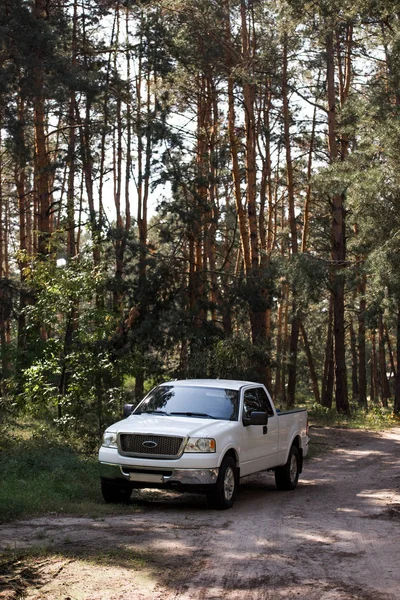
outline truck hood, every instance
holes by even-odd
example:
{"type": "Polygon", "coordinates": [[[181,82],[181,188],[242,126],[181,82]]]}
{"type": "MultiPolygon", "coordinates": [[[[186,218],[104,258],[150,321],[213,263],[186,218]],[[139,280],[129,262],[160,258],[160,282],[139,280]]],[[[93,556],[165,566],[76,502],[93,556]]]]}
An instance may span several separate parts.
{"type": "Polygon", "coordinates": [[[137,433],[165,435],[185,437],[213,437],[222,431],[226,431],[236,424],[232,421],[205,419],[202,418],[169,416],[165,415],[161,416],[149,414],[141,414],[139,415],[132,415],[126,419],[118,422],[108,428],[107,431],[119,433],[137,433]]]}

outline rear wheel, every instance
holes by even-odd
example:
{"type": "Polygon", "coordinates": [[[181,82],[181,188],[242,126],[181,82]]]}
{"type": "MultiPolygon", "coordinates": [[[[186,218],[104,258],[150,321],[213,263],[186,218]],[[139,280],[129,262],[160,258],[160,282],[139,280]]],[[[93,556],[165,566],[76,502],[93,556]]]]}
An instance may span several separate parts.
{"type": "Polygon", "coordinates": [[[238,488],[238,475],[235,460],[229,456],[222,461],[216,485],[214,487],[207,495],[208,501],[211,507],[223,510],[232,507],[236,497],[238,488]]]}
{"type": "Polygon", "coordinates": [[[278,490],[294,490],[297,485],[300,472],[300,457],[298,448],[296,446],[292,446],[290,450],[288,460],[286,464],[275,469],[275,480],[278,490]]]}
{"type": "Polygon", "coordinates": [[[101,487],[103,498],[106,503],[128,503],[132,492],[131,486],[128,486],[122,482],[111,483],[105,480],[101,480],[101,487]]]}

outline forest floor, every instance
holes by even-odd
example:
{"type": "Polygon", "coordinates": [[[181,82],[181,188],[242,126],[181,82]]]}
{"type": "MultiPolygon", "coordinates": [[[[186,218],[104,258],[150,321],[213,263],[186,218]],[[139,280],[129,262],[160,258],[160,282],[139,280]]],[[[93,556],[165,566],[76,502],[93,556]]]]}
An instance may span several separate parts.
{"type": "Polygon", "coordinates": [[[298,488],[293,492],[277,492],[272,474],[265,473],[245,478],[233,509],[221,512],[208,510],[204,497],[147,490],[133,493],[130,513],[99,518],[50,516],[0,525],[1,578],[0,599],[57,600],[235,600],[252,599],[277,600],[398,600],[400,596],[400,428],[382,432],[316,427],[311,429],[313,458],[307,460],[298,488]]]}

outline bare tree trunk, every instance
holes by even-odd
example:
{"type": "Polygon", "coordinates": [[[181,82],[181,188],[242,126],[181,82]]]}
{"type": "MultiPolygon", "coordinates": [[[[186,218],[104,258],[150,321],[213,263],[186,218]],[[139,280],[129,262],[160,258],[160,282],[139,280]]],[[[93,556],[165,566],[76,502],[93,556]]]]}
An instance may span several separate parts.
{"type": "Polygon", "coordinates": [[[357,350],[356,335],[354,330],[353,321],[354,320],[350,319],[350,341],[352,361],[352,397],[354,402],[359,397],[358,378],[358,357],[357,350]]]}
{"type": "Polygon", "coordinates": [[[207,320],[206,309],[206,284],[207,262],[208,232],[208,204],[209,200],[208,179],[209,170],[208,149],[208,136],[210,124],[210,99],[207,88],[206,76],[202,74],[197,76],[197,137],[196,160],[196,191],[193,208],[194,217],[192,227],[195,246],[194,285],[194,292],[195,296],[193,321],[195,328],[200,329],[207,320]]]}
{"type": "Polygon", "coordinates": [[[395,415],[400,415],[400,306],[398,307],[397,318],[396,355],[396,359],[397,365],[395,379],[395,391],[394,404],[393,411],[395,415]]]}
{"type": "MultiPolygon", "coordinates": [[[[209,210],[210,223],[204,224],[209,227],[208,233],[206,253],[206,259],[208,263],[210,272],[210,290],[211,318],[214,325],[217,325],[218,315],[218,306],[222,312],[223,301],[221,294],[217,273],[217,261],[216,238],[217,228],[220,218],[220,209],[218,183],[219,171],[219,166],[213,157],[216,156],[219,149],[219,142],[218,138],[219,130],[219,113],[218,92],[214,81],[212,75],[208,75],[207,82],[210,99],[210,124],[209,145],[210,183],[209,189],[210,203],[210,212],[209,210]]],[[[229,259],[226,255],[224,260],[229,259]]]]}
{"type": "MultiPolygon", "coordinates": [[[[50,168],[47,151],[45,124],[46,120],[45,108],[44,85],[44,73],[43,64],[39,54],[35,62],[33,78],[34,84],[33,100],[34,122],[35,146],[34,164],[35,182],[35,194],[38,210],[38,251],[41,256],[47,255],[50,249],[49,246],[51,229],[50,208],[50,187],[49,182],[50,168]]],[[[44,0],[35,0],[33,7],[33,15],[38,21],[45,20],[48,14],[48,3],[44,0]]]]}
{"type": "MultiPolygon", "coordinates": [[[[76,114],[78,110],[76,101],[75,92],[73,91],[70,98],[68,118],[69,132],[68,152],[67,159],[68,174],[67,195],[67,254],[70,259],[76,255],[75,230],[75,183],[76,161],[76,134],[75,130],[76,120],[76,114]]],[[[72,54],[72,68],[75,69],[77,62],[77,0],[74,0],[73,9],[72,42],[71,52],[72,54]]]]}
{"type": "MultiPolygon", "coordinates": [[[[137,108],[137,190],[138,197],[137,218],[139,237],[139,284],[140,294],[145,289],[147,278],[148,222],[148,204],[150,188],[150,172],[152,149],[151,123],[152,117],[152,87],[156,88],[155,82],[152,81],[152,66],[153,62],[152,47],[148,44],[147,66],[143,63],[142,56],[138,57],[138,74],[136,82],[137,108]]],[[[140,366],[136,376],[135,393],[138,397],[143,395],[144,385],[144,375],[143,366],[140,366]]],[[[141,302],[140,307],[141,319],[145,318],[146,310],[146,302],[141,302]]],[[[142,44],[142,36],[139,43],[142,44]]],[[[144,348],[141,352],[144,356],[144,348]]]]}
{"type": "Polygon", "coordinates": [[[283,308],[285,303],[285,299],[283,295],[283,288],[281,294],[281,299],[279,303],[278,310],[276,328],[277,326],[276,339],[276,360],[277,364],[276,367],[275,384],[274,395],[275,399],[282,398],[283,394],[282,375],[284,366],[283,343],[283,323],[284,313],[283,308]]]}
{"type": "MultiPolygon", "coordinates": [[[[312,167],[313,156],[315,137],[317,106],[314,107],[311,132],[307,168],[307,183],[306,196],[304,206],[304,216],[303,218],[304,222],[302,235],[301,250],[303,253],[307,251],[308,243],[309,221],[312,187],[311,183],[312,167]]],[[[320,74],[319,72],[317,84],[319,88],[320,78],[320,74]]]]}
{"type": "Polygon", "coordinates": [[[390,337],[388,329],[386,324],[385,323],[384,330],[384,336],[388,348],[390,364],[391,368],[391,377],[396,375],[396,370],[393,353],[390,337]]]}
{"type": "MultiPolygon", "coordinates": [[[[283,60],[282,91],[283,113],[283,122],[286,156],[287,187],[288,197],[288,202],[289,224],[291,235],[291,252],[292,256],[297,255],[298,249],[297,228],[295,214],[294,179],[291,152],[290,125],[290,116],[288,94],[287,67],[288,66],[287,45],[288,43],[287,34],[284,34],[283,47],[283,60]]],[[[297,353],[299,333],[299,318],[297,312],[296,290],[293,286],[292,293],[292,304],[291,331],[289,349],[288,376],[287,401],[288,408],[292,408],[295,403],[295,396],[297,373],[297,353]]]]}
{"type": "MultiPolygon", "coordinates": [[[[238,217],[242,256],[243,257],[245,273],[249,273],[251,269],[249,229],[247,219],[242,200],[241,181],[241,177],[239,161],[239,142],[237,134],[236,125],[234,86],[233,75],[228,75],[227,87],[228,101],[228,131],[232,164],[232,172],[236,209],[238,217]]],[[[228,4],[226,18],[226,26],[227,40],[231,46],[231,36],[229,12],[229,1],[228,4]]],[[[231,60],[231,55],[229,55],[230,60],[228,66],[232,69],[231,60]]]]}
{"type": "Polygon", "coordinates": [[[75,232],[75,172],[76,168],[75,157],[75,130],[74,126],[75,122],[75,97],[73,92],[70,101],[69,116],[70,130],[69,135],[68,158],[67,157],[68,171],[67,200],[67,255],[71,258],[76,255],[75,232]]]}
{"type": "Polygon", "coordinates": [[[388,407],[388,401],[390,397],[390,389],[388,380],[387,375],[387,371],[385,351],[384,340],[384,328],[382,312],[380,312],[379,315],[378,341],[379,355],[379,374],[381,397],[381,402],[384,407],[388,407]]]}
{"type": "Polygon", "coordinates": [[[308,339],[308,337],[302,321],[300,321],[300,329],[304,343],[304,347],[306,354],[309,367],[311,380],[314,394],[315,402],[319,405],[321,402],[318,383],[318,379],[315,368],[312,354],[308,339]]]}
{"type": "MultiPolygon", "coordinates": [[[[261,257],[261,266],[262,272],[266,272],[270,264],[271,257],[274,240],[273,233],[273,229],[274,225],[273,220],[274,216],[272,175],[271,152],[270,113],[272,105],[271,98],[271,82],[269,77],[265,84],[265,91],[262,97],[257,135],[258,154],[262,161],[262,170],[260,186],[260,199],[259,222],[261,257]],[[263,156],[260,142],[260,138],[264,138],[264,143],[265,155],[263,156]],[[265,212],[267,200],[268,202],[267,217],[265,212]]],[[[267,341],[271,341],[271,335],[272,313],[271,307],[269,302],[266,309],[266,337],[267,341]]],[[[272,378],[271,367],[268,365],[266,369],[266,385],[268,389],[272,389],[272,378]]]]}
{"type": "Polygon", "coordinates": [[[359,391],[358,402],[359,406],[366,409],[368,408],[367,397],[367,381],[366,358],[366,329],[365,325],[366,303],[365,295],[366,283],[366,278],[363,273],[361,280],[360,288],[359,289],[360,299],[358,317],[358,347],[359,369],[359,391]]]}
{"type": "MultiPolygon", "coordinates": [[[[335,270],[332,276],[332,286],[334,302],[334,341],[336,394],[336,408],[338,412],[349,413],[345,351],[345,318],[344,311],[345,277],[343,270],[345,265],[346,254],[345,233],[345,219],[344,194],[333,194],[331,201],[332,211],[331,236],[332,258],[335,270]]],[[[326,37],[327,73],[328,108],[328,132],[330,159],[332,163],[338,159],[336,121],[335,63],[334,58],[333,33],[329,32],[326,37]]]]}
{"type": "MultiPolygon", "coordinates": [[[[281,395],[282,401],[285,406],[287,405],[287,396],[286,375],[287,371],[286,366],[289,348],[288,320],[289,320],[289,304],[288,300],[285,304],[284,311],[283,337],[282,352],[283,356],[282,375],[282,385],[281,383],[282,388],[281,395]]],[[[287,296],[289,295],[287,288],[287,296]]]]}
{"type": "MultiPolygon", "coordinates": [[[[265,348],[267,340],[267,314],[268,292],[265,286],[260,257],[260,240],[259,221],[257,213],[257,190],[256,129],[255,103],[256,95],[256,84],[249,78],[244,78],[242,84],[245,130],[245,156],[247,212],[249,231],[250,253],[250,270],[245,271],[251,290],[249,302],[252,343],[262,350],[256,366],[258,380],[266,385],[269,385],[269,373],[267,357],[265,355],[265,348]]],[[[250,72],[252,72],[255,53],[256,41],[254,23],[254,15],[251,7],[247,7],[245,0],[241,0],[241,26],[242,60],[243,67],[250,72]]]]}
{"type": "Polygon", "coordinates": [[[8,322],[11,311],[10,306],[10,298],[8,297],[5,274],[6,272],[5,263],[8,262],[8,252],[5,242],[7,238],[5,231],[8,216],[6,208],[6,204],[3,193],[3,162],[2,158],[3,154],[2,125],[1,116],[0,114],[0,346],[1,364],[0,391],[0,398],[4,393],[4,380],[8,377],[11,372],[11,366],[7,356],[9,347],[7,336],[8,322]]]}
{"type": "Polygon", "coordinates": [[[323,375],[322,386],[321,405],[330,409],[332,406],[334,382],[334,367],[333,344],[333,297],[331,296],[329,305],[328,320],[328,326],[325,351],[324,371],[323,375]]]}
{"type": "Polygon", "coordinates": [[[376,332],[374,327],[371,332],[371,360],[370,365],[371,367],[370,371],[371,383],[371,391],[370,395],[372,403],[376,404],[378,400],[379,387],[378,380],[377,358],[376,345],[376,332]]]}
{"type": "Polygon", "coordinates": [[[4,206],[3,189],[3,162],[1,157],[3,152],[2,137],[2,129],[1,116],[0,119],[0,280],[4,277],[3,273],[4,273],[3,267],[5,254],[4,239],[4,232],[5,224],[3,206],[4,206]]]}
{"type": "MultiPolygon", "coordinates": [[[[19,350],[24,349],[26,344],[26,330],[25,309],[29,302],[25,288],[26,272],[26,268],[28,264],[28,255],[30,255],[33,249],[32,245],[33,241],[31,232],[32,220],[30,213],[30,209],[29,196],[26,189],[26,181],[27,177],[25,160],[22,152],[14,171],[14,177],[18,200],[19,226],[19,243],[20,257],[19,261],[20,281],[18,327],[18,332],[17,337],[19,350]]],[[[19,137],[18,144],[20,148],[25,148],[25,104],[22,96],[20,93],[17,100],[18,133],[19,137]]]]}

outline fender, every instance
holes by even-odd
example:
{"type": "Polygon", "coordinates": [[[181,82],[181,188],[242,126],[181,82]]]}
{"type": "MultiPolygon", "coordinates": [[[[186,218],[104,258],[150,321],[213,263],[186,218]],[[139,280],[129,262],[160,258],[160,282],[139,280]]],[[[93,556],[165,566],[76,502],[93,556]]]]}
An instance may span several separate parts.
{"type": "Polygon", "coordinates": [[[223,460],[229,451],[230,452],[234,451],[233,452],[235,456],[235,460],[238,468],[240,468],[240,449],[232,443],[229,443],[224,446],[223,450],[221,450],[218,461],[218,468],[220,467],[223,460]]]}
{"type": "Polygon", "coordinates": [[[286,451],[284,464],[288,461],[290,449],[297,438],[299,440],[298,447],[300,451],[302,457],[303,453],[302,438],[300,433],[296,432],[294,432],[291,438],[286,451]]]}

